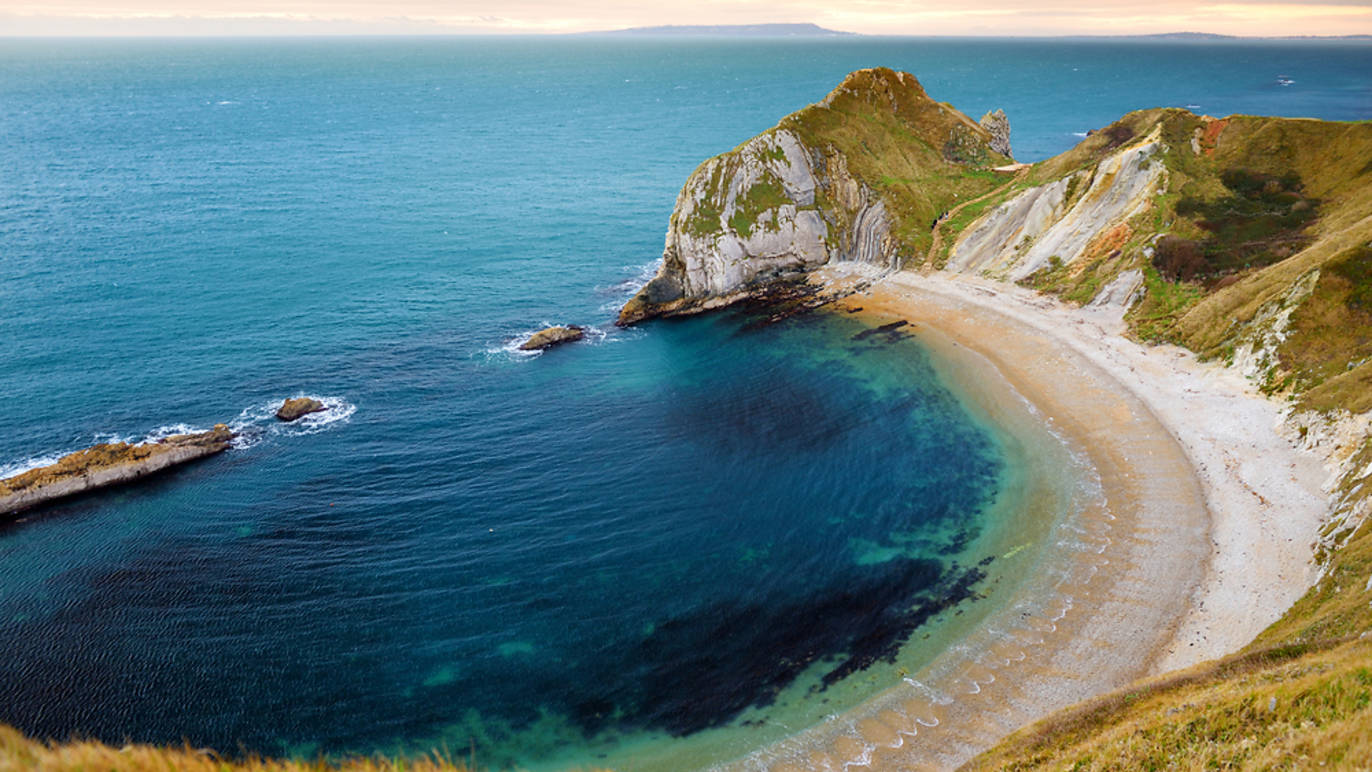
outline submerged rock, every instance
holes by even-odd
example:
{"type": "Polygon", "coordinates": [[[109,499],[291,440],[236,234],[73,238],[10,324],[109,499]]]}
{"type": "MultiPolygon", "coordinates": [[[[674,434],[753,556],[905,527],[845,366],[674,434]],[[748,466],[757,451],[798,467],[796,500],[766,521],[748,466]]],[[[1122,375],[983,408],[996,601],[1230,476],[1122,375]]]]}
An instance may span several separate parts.
{"type": "Polygon", "coordinates": [[[291,422],[307,414],[324,411],[326,407],[316,399],[305,397],[287,399],[275,414],[277,419],[286,422],[291,422]]]}
{"type": "Polygon", "coordinates": [[[54,464],[34,469],[0,481],[0,515],[16,513],[60,498],[131,481],[153,473],[226,450],[235,434],[223,424],[217,424],[211,431],[171,436],[161,440],[134,445],[126,443],[103,443],[66,455],[54,464]]]}
{"type": "Polygon", "coordinates": [[[575,325],[567,326],[552,326],[539,331],[531,335],[529,339],[519,346],[520,350],[530,351],[541,350],[556,345],[581,340],[584,336],[584,328],[575,325]]]}

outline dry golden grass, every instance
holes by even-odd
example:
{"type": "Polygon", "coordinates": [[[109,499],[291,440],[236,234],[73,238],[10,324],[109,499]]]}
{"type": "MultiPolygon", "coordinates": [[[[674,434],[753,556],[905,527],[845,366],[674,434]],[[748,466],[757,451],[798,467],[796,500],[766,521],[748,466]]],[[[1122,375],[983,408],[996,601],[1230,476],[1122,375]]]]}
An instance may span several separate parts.
{"type": "Polygon", "coordinates": [[[1082,770],[1201,769],[1369,769],[1372,764],[1372,641],[1357,638],[1320,645],[1279,647],[1239,655],[1135,685],[1059,713],[1017,733],[964,768],[975,770],[1078,769],[1082,770]]]}
{"type": "Polygon", "coordinates": [[[0,772],[27,770],[38,772],[142,772],[162,771],[191,772],[464,772],[469,769],[466,763],[449,759],[438,754],[423,757],[399,759],[377,758],[359,758],[336,762],[279,760],[254,757],[236,760],[225,759],[212,751],[190,747],[166,748],[143,745],[130,745],[119,748],[92,741],[75,741],[67,743],[44,743],[30,740],[12,728],[0,725],[0,772]]]}
{"type": "Polygon", "coordinates": [[[1312,230],[1316,241],[1297,255],[1251,274],[1197,303],[1176,325],[1174,338],[1199,353],[1212,355],[1218,352],[1235,327],[1253,319],[1264,306],[1279,300],[1305,274],[1372,240],[1372,139],[1372,123],[1338,123],[1307,120],[1235,116],[1220,135],[1215,153],[1206,160],[1216,169],[1243,168],[1270,173],[1294,172],[1300,176],[1307,194],[1321,200],[1319,220],[1312,230]]]}
{"type": "Polygon", "coordinates": [[[256,757],[229,759],[209,750],[190,747],[167,748],[144,745],[129,745],[118,748],[94,741],[74,741],[66,743],[43,743],[28,739],[11,727],[0,726],[0,772],[438,772],[465,772],[482,768],[479,759],[472,765],[467,759],[436,751],[424,756],[398,758],[376,757],[360,757],[341,760],[285,760],[256,757]]]}

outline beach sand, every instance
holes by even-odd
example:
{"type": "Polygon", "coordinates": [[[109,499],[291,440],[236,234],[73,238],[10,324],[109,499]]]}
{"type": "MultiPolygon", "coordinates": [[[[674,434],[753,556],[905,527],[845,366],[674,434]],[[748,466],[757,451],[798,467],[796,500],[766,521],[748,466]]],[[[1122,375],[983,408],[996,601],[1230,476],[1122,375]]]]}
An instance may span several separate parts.
{"type": "MultiPolygon", "coordinates": [[[[1327,507],[1323,461],[1281,437],[1282,404],[1259,395],[1240,375],[1176,347],[1140,345],[1124,338],[1120,307],[1076,308],[1019,287],[963,276],[901,272],[888,276],[837,306],[877,324],[902,318],[947,366],[947,374],[995,415],[995,400],[1023,400],[1097,473],[1100,495],[1066,526],[1073,535],[1020,591],[1023,596],[920,672],[854,710],[739,761],[737,768],[799,769],[945,769],[958,766],[1014,730],[1064,707],[1145,677],[1222,656],[1244,646],[1285,611],[1316,579],[1312,547],[1327,507]]],[[[818,274],[838,287],[860,275],[840,266],[818,274]]]]}

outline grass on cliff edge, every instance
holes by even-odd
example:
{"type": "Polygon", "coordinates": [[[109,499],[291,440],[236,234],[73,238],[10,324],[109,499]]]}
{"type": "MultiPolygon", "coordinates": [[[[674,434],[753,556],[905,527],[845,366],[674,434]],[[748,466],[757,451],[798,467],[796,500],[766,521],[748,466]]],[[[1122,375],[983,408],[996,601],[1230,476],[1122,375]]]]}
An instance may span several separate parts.
{"type": "Polygon", "coordinates": [[[969,770],[1023,770],[1044,768],[1082,770],[1168,769],[1367,769],[1372,756],[1372,641],[1357,638],[1320,645],[1290,645],[1250,652],[1139,683],[1056,714],[1010,736],[995,749],[963,767],[969,770]]]}
{"type": "Polygon", "coordinates": [[[74,741],[66,743],[44,743],[28,739],[11,727],[0,725],[0,772],[36,771],[41,772],[385,772],[473,772],[481,767],[479,758],[472,764],[469,760],[436,751],[429,755],[415,758],[356,758],[339,761],[314,760],[310,761],[266,759],[257,757],[233,760],[225,759],[212,751],[190,747],[167,748],[144,745],[130,745],[119,748],[92,741],[74,741]]]}
{"type": "Polygon", "coordinates": [[[0,725],[0,772],[36,769],[41,772],[94,771],[105,772],[143,772],[147,770],[177,770],[181,772],[403,772],[466,772],[470,769],[465,762],[452,760],[438,754],[414,759],[365,758],[340,762],[279,760],[254,757],[238,760],[227,760],[212,751],[190,747],[168,748],[145,745],[129,745],[117,748],[96,741],[73,741],[65,743],[44,743],[28,739],[11,727],[0,725]]]}

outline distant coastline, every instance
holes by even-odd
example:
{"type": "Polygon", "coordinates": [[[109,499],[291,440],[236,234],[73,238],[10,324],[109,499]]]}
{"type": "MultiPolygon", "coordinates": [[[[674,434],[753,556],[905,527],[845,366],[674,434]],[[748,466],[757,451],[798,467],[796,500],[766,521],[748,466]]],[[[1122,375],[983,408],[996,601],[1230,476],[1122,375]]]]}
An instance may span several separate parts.
{"type": "Polygon", "coordinates": [[[667,25],[638,27],[581,33],[573,33],[579,35],[642,36],[672,36],[689,37],[693,36],[758,37],[857,37],[858,33],[833,30],[810,23],[769,23],[742,25],[667,25]]]}
{"type": "Polygon", "coordinates": [[[763,23],[732,25],[662,25],[556,34],[563,37],[644,37],[833,38],[971,38],[977,39],[1107,41],[1221,43],[1230,42],[1293,41],[1372,41],[1372,34],[1263,36],[1244,36],[1195,31],[1113,35],[1107,34],[976,35],[970,34],[919,35],[915,34],[871,34],[830,29],[813,23],[763,23]]]}

